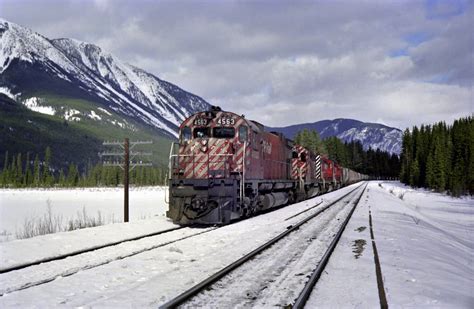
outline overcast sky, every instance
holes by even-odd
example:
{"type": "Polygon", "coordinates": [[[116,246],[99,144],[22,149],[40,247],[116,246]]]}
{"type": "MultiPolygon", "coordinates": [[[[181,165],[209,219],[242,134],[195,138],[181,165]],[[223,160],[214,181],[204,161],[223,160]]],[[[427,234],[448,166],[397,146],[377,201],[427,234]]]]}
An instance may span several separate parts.
{"type": "Polygon", "coordinates": [[[0,0],[0,17],[30,28],[50,38],[68,37],[96,44],[127,62],[137,66],[202,97],[210,103],[238,113],[268,125],[279,126],[337,118],[351,118],[371,122],[379,122],[400,128],[443,120],[450,122],[457,118],[473,114],[474,44],[474,1],[348,1],[131,1],[82,1],[0,0]]]}

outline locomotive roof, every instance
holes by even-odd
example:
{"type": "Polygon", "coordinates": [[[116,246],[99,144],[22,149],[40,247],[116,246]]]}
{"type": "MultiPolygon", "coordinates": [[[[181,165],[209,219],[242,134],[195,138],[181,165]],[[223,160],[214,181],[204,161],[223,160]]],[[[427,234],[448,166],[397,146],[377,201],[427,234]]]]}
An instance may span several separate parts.
{"type": "Polygon", "coordinates": [[[212,118],[217,118],[219,114],[230,114],[237,118],[239,118],[243,119],[248,126],[254,131],[260,132],[264,131],[264,126],[261,124],[255,121],[246,119],[244,115],[239,115],[233,112],[221,110],[222,109],[214,107],[207,111],[201,111],[191,115],[182,122],[180,126],[180,129],[186,125],[190,125],[192,118],[193,120],[196,116],[205,115],[207,118],[209,114],[213,115],[212,118]]]}

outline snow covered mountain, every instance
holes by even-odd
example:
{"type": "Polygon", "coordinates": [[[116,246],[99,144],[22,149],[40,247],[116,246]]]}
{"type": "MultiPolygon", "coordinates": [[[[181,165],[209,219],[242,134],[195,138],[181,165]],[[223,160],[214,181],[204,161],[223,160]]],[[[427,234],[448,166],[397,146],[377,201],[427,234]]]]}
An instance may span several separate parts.
{"type": "Polygon", "coordinates": [[[155,129],[169,137],[176,137],[178,124],[190,114],[209,108],[209,104],[201,98],[138,68],[126,63],[95,45],[71,39],[49,39],[31,30],[13,23],[0,19],[0,92],[36,111],[46,111],[51,115],[62,117],[67,121],[80,121],[85,118],[102,121],[112,114],[117,115],[123,119],[108,119],[116,127],[135,129],[134,123],[155,129]],[[62,99],[62,106],[51,102],[51,97],[72,98],[93,102],[96,106],[85,111],[66,105],[70,100],[62,99]]]}
{"type": "Polygon", "coordinates": [[[389,152],[391,153],[400,154],[402,141],[402,131],[396,128],[392,128],[381,124],[371,123],[366,123],[351,119],[336,119],[332,120],[324,120],[312,123],[301,124],[278,128],[267,128],[270,130],[282,133],[291,138],[292,138],[300,131],[304,129],[315,130],[320,134],[321,138],[325,138],[335,136],[344,141],[349,142],[355,140],[360,141],[365,149],[371,148],[389,152]]]}

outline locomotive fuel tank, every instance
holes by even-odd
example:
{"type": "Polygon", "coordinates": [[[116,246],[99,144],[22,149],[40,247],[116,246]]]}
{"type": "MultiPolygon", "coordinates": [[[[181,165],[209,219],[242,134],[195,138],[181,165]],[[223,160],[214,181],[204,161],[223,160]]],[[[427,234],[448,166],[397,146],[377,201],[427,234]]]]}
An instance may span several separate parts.
{"type": "Polygon", "coordinates": [[[288,201],[288,193],[282,192],[275,192],[266,194],[260,196],[261,202],[261,206],[262,210],[266,210],[267,209],[284,205],[289,202],[288,201]]]}

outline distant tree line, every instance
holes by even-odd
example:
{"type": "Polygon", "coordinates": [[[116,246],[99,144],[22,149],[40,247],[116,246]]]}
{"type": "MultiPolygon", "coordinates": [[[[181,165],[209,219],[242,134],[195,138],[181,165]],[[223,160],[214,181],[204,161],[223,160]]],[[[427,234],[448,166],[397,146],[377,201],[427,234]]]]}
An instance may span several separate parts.
{"type": "Polygon", "coordinates": [[[364,174],[379,178],[399,178],[401,161],[397,155],[382,151],[378,149],[374,150],[370,148],[364,151],[361,141],[343,142],[336,137],[330,137],[322,140],[317,131],[305,129],[297,133],[294,142],[309,149],[315,153],[321,154],[343,166],[364,174]]]}
{"type": "MultiPolygon", "coordinates": [[[[0,187],[9,188],[38,187],[85,187],[108,186],[117,186],[123,183],[123,170],[119,167],[111,167],[100,164],[93,165],[91,164],[80,170],[76,164],[72,163],[66,168],[55,169],[51,167],[52,153],[50,147],[47,147],[44,154],[41,158],[38,154],[34,154],[34,159],[30,153],[9,155],[8,150],[5,154],[5,159],[2,170],[0,174],[0,187]]],[[[139,186],[158,185],[163,185],[165,178],[165,169],[158,167],[138,167],[131,170],[129,177],[130,184],[139,186]]]]}
{"type": "Polygon", "coordinates": [[[474,194],[474,119],[472,116],[454,121],[453,125],[449,126],[444,122],[440,122],[433,125],[423,125],[419,128],[415,125],[410,132],[407,128],[404,132],[401,158],[402,164],[400,180],[404,183],[414,187],[425,187],[433,189],[440,192],[446,191],[453,196],[458,196],[462,194],[474,194]]]}

